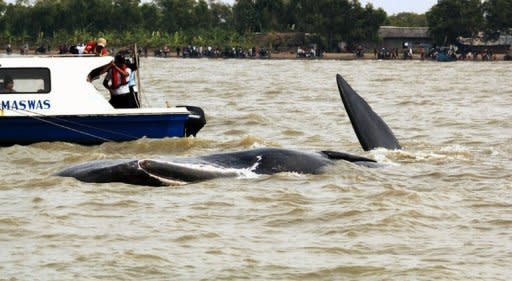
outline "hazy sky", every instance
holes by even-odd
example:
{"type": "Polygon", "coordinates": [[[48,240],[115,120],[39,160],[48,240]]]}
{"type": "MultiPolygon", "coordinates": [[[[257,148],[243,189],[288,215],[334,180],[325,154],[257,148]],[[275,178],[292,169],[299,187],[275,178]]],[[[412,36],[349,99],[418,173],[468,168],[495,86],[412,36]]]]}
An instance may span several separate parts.
{"type": "Polygon", "coordinates": [[[424,13],[428,11],[433,5],[437,4],[437,0],[361,0],[361,2],[364,6],[367,3],[372,3],[376,7],[380,7],[384,9],[388,14],[395,14],[401,12],[407,12],[424,13]]]}

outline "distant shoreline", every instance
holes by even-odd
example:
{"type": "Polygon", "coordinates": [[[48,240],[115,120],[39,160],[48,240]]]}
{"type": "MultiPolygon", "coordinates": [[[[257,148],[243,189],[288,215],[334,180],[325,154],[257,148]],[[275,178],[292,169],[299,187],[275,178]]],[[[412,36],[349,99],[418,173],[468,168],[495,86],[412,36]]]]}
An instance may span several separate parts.
{"type": "MultiPolygon", "coordinates": [[[[260,59],[283,60],[347,60],[345,61],[354,60],[378,60],[401,61],[405,60],[400,56],[395,59],[378,59],[374,57],[373,53],[365,53],[364,57],[357,58],[354,53],[349,53],[345,52],[339,53],[330,53],[326,52],[320,57],[297,57],[295,52],[272,52],[270,57],[265,57],[261,58],[257,56],[256,57],[240,58],[234,58],[214,57],[210,59],[260,59]]],[[[19,52],[13,52],[12,57],[47,56],[59,56],[58,51],[51,51],[44,54],[36,54],[34,50],[30,50],[29,54],[25,55],[20,55],[19,52]]],[[[177,57],[176,52],[171,52],[166,56],[156,56],[152,54],[148,54],[148,57],[156,57],[166,59],[164,58],[183,59],[211,58],[206,56],[200,57],[195,57],[191,58],[185,57],[177,57]]],[[[504,61],[505,54],[495,54],[495,59],[490,61],[504,61]]],[[[406,59],[408,60],[421,61],[421,58],[419,54],[414,54],[412,59],[406,59]]],[[[475,59],[461,60],[462,61],[482,61],[482,59],[481,58],[474,60],[475,59]]],[[[2,54],[4,58],[8,56],[5,51],[1,51],[0,54],[2,54]]],[[[426,57],[423,61],[436,61],[426,57]]],[[[112,56],[114,54],[108,54],[112,56]]],[[[145,57],[143,54],[141,57],[145,57]]]]}
{"type": "MultiPolygon", "coordinates": [[[[240,58],[232,58],[214,57],[211,59],[260,59],[283,60],[347,60],[345,61],[354,60],[378,60],[401,61],[405,60],[400,56],[395,59],[378,59],[374,57],[373,53],[366,53],[364,57],[358,58],[354,53],[350,53],[346,52],[336,53],[324,52],[321,57],[297,57],[296,53],[292,52],[284,52],[275,52],[271,53],[270,57],[265,57],[261,58],[257,56],[256,57],[240,58]]],[[[211,57],[195,57],[191,58],[185,57],[178,57],[175,52],[171,52],[166,56],[160,56],[148,55],[148,57],[170,58],[177,59],[186,59],[207,58],[211,57]]],[[[495,54],[496,59],[490,61],[504,61],[505,54],[495,54]]],[[[419,54],[414,54],[412,59],[407,60],[421,61],[422,60],[419,54]]],[[[436,61],[428,58],[424,58],[423,61],[436,61]]],[[[475,60],[464,60],[467,61],[482,61],[482,59],[480,58],[475,60]]],[[[142,54],[141,57],[145,57],[142,54]]]]}

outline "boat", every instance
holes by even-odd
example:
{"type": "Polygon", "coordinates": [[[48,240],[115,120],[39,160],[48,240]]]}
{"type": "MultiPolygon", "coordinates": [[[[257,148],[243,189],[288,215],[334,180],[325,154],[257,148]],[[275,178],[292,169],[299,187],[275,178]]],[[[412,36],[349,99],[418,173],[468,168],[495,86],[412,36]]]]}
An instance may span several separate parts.
{"type": "Polygon", "coordinates": [[[452,62],[457,60],[456,56],[453,54],[449,54],[445,52],[441,52],[437,54],[436,60],[439,62],[452,62]]]}
{"type": "Polygon", "coordinates": [[[195,136],[206,122],[202,109],[194,106],[180,106],[169,108],[149,108],[115,109],[87,78],[92,73],[98,74],[98,70],[106,67],[112,62],[112,57],[90,57],[86,56],[62,57],[28,57],[0,58],[0,145],[5,146],[18,144],[23,145],[41,142],[67,142],[83,144],[98,144],[111,141],[115,142],[130,141],[142,138],[162,138],[195,136]],[[4,88],[10,79],[14,81],[14,91],[4,88]]]}
{"type": "Polygon", "coordinates": [[[438,47],[436,50],[436,60],[439,62],[452,62],[457,61],[456,51],[455,48],[451,47],[438,47]]]}

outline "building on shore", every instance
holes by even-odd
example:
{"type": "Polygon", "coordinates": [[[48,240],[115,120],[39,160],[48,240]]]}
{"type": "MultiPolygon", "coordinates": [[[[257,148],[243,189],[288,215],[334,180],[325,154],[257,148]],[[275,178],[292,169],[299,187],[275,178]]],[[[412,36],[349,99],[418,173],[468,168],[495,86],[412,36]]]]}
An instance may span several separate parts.
{"type": "Polygon", "coordinates": [[[428,32],[428,27],[407,27],[385,26],[381,26],[379,29],[378,34],[381,40],[382,41],[378,43],[378,47],[390,49],[396,48],[400,49],[404,47],[404,43],[408,43],[407,45],[413,48],[428,47],[433,45],[433,41],[428,32]]]}

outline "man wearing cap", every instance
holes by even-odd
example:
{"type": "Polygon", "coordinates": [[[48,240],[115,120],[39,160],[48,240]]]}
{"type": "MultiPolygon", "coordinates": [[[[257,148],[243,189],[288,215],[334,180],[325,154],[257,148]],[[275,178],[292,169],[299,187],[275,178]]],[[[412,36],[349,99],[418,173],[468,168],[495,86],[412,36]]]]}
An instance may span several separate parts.
{"type": "Polygon", "coordinates": [[[92,41],[89,41],[86,46],[84,50],[85,55],[86,54],[94,54],[97,56],[103,56],[107,55],[107,51],[106,47],[107,41],[103,38],[99,38],[96,42],[92,41]]]}

